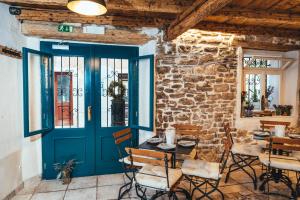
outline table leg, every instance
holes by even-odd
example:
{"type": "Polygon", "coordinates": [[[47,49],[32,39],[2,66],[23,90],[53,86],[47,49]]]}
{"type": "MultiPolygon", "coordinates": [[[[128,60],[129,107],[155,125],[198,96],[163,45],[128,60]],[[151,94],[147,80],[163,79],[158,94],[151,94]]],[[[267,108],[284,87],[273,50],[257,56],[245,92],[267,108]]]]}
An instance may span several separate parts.
{"type": "Polygon", "coordinates": [[[176,153],[174,153],[176,152],[172,153],[172,168],[174,168],[175,170],[176,166],[176,153]]]}

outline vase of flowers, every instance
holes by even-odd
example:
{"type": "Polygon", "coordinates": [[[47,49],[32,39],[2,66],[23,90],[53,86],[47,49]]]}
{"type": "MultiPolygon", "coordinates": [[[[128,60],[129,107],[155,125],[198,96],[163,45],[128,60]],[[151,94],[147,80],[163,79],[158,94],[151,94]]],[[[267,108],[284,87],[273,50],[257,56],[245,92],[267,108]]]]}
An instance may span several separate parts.
{"type": "Polygon", "coordinates": [[[252,117],[253,115],[254,105],[249,102],[246,102],[246,106],[244,108],[245,111],[244,114],[245,117],[252,117]]]}

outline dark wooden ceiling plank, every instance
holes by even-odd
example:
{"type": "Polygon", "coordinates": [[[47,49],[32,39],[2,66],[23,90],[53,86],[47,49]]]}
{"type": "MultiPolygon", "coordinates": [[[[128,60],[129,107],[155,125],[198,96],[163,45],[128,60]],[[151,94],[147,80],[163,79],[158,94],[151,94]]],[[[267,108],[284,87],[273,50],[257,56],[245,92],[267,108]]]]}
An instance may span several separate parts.
{"type": "Polygon", "coordinates": [[[281,10],[288,11],[292,11],[295,7],[300,5],[300,0],[283,0],[281,1],[277,4],[270,8],[270,9],[275,10],[281,10]]]}
{"type": "Polygon", "coordinates": [[[275,29],[270,27],[270,28],[263,26],[254,26],[238,25],[230,24],[218,23],[214,23],[206,21],[203,21],[198,24],[195,28],[197,28],[201,30],[211,31],[228,33],[244,35],[257,35],[270,36],[283,37],[299,39],[300,41],[300,30],[279,29],[276,29],[276,31],[273,30],[275,29]]]}
{"type": "Polygon", "coordinates": [[[118,16],[111,16],[107,15],[103,16],[96,16],[92,17],[84,16],[68,11],[54,10],[40,10],[22,9],[21,15],[17,16],[16,15],[17,19],[22,20],[36,21],[53,22],[64,23],[62,22],[75,23],[89,24],[106,25],[123,26],[132,27],[162,27],[170,22],[170,20],[162,18],[154,17],[146,17],[138,16],[140,17],[118,16]]]}
{"type": "Polygon", "coordinates": [[[111,29],[107,28],[104,34],[87,34],[83,33],[82,28],[78,27],[75,27],[73,33],[68,33],[58,32],[57,28],[58,24],[54,23],[31,22],[27,21],[21,24],[22,33],[27,36],[34,36],[49,39],[72,40],[77,41],[94,42],[105,43],[124,44],[139,45],[144,44],[154,38],[152,38],[147,35],[135,30],[111,29]]]}
{"type": "Polygon", "coordinates": [[[238,47],[242,47],[245,49],[254,49],[261,50],[278,51],[282,51],[284,52],[296,50],[300,50],[300,45],[291,45],[277,44],[273,44],[269,42],[255,41],[247,41],[237,40],[233,40],[232,42],[232,46],[238,47]]]}
{"type": "MultiPolygon", "coordinates": [[[[127,12],[140,12],[159,13],[178,14],[189,7],[193,2],[195,0],[184,0],[186,1],[178,0],[166,0],[160,1],[138,0],[109,0],[107,3],[107,8],[110,13],[127,12]]],[[[0,0],[0,2],[18,6],[23,6],[33,8],[41,8],[46,9],[44,8],[57,9],[67,9],[66,7],[68,0],[0,0]]]]}
{"type": "Polygon", "coordinates": [[[300,27],[300,14],[289,13],[285,12],[278,12],[261,10],[245,9],[241,9],[236,7],[234,8],[225,8],[218,12],[206,18],[205,20],[215,22],[222,22],[223,19],[231,19],[226,21],[229,23],[240,24],[245,24],[262,26],[263,25],[277,27],[278,25],[285,24],[292,27],[298,26],[299,29],[300,27]]]}
{"type": "Polygon", "coordinates": [[[186,31],[191,28],[192,28],[198,23],[203,20],[208,16],[216,12],[224,7],[229,4],[232,0],[206,0],[203,4],[203,0],[196,0],[191,7],[179,15],[170,25],[167,29],[166,34],[166,39],[168,40],[172,40],[186,31]]]}

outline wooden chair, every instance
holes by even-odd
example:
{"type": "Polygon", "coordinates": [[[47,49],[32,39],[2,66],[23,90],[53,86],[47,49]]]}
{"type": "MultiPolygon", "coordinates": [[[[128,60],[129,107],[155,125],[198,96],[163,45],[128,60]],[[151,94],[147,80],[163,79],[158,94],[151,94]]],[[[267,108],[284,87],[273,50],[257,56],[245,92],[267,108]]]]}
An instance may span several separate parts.
{"type": "Polygon", "coordinates": [[[269,131],[275,127],[277,125],[282,125],[286,126],[286,128],[290,126],[290,122],[273,121],[262,120],[260,120],[261,128],[264,131],[269,131]]]}
{"type": "MultiPolygon", "coordinates": [[[[300,164],[299,157],[292,154],[300,152],[300,139],[294,139],[279,137],[271,137],[267,138],[268,144],[267,143],[268,152],[260,154],[259,159],[261,163],[267,167],[267,171],[263,177],[263,182],[259,188],[261,191],[265,191],[265,185],[272,181],[277,182],[275,183],[281,182],[287,186],[291,191],[291,197],[297,199],[300,183],[300,164]],[[289,177],[285,173],[285,171],[292,171],[296,172],[297,178],[296,188],[294,190],[292,182],[289,177]]],[[[282,196],[284,195],[276,193],[267,193],[270,194],[274,194],[282,196]]]]}
{"type": "Polygon", "coordinates": [[[219,162],[210,162],[203,160],[185,160],[182,167],[182,171],[185,177],[194,187],[191,193],[192,198],[195,191],[199,191],[202,195],[202,196],[196,199],[201,199],[205,197],[212,199],[209,195],[216,191],[220,193],[224,200],[224,196],[221,190],[218,189],[219,183],[227,163],[228,158],[232,144],[230,139],[228,137],[225,141],[224,150],[222,154],[221,158],[219,162]]]}
{"type": "Polygon", "coordinates": [[[177,200],[176,192],[183,193],[186,197],[186,199],[191,199],[189,193],[185,190],[177,187],[182,177],[182,173],[180,169],[169,168],[171,165],[171,154],[167,153],[148,150],[131,148],[125,148],[130,157],[131,164],[133,167],[135,162],[142,163],[145,165],[139,170],[133,172],[133,178],[135,182],[137,196],[143,199],[147,199],[146,193],[147,189],[152,189],[157,191],[150,199],[155,199],[163,195],[168,194],[169,198],[171,197],[177,200]]]}
{"type": "Polygon", "coordinates": [[[199,136],[201,131],[201,127],[197,125],[189,124],[176,124],[172,126],[175,128],[176,134],[178,136],[183,137],[181,138],[187,137],[191,137],[195,139],[196,141],[196,148],[192,151],[190,155],[184,155],[186,156],[180,155],[176,155],[177,159],[180,160],[188,159],[188,158],[192,159],[196,159],[197,157],[198,148],[199,136]]]}
{"type": "Polygon", "coordinates": [[[252,144],[248,144],[234,143],[231,132],[230,125],[228,124],[224,124],[224,128],[227,139],[230,143],[231,147],[231,151],[230,152],[232,160],[232,164],[230,165],[225,180],[226,184],[230,176],[230,174],[236,171],[241,170],[251,178],[253,182],[254,188],[255,189],[257,189],[257,176],[255,170],[252,165],[257,161],[258,161],[258,157],[262,150],[262,146],[252,144]]]}
{"type": "Polygon", "coordinates": [[[176,135],[183,136],[183,137],[186,136],[190,136],[199,137],[200,131],[201,131],[201,127],[197,125],[189,124],[176,124],[172,126],[174,127],[176,131],[176,135]]]}
{"type": "Polygon", "coordinates": [[[117,146],[119,158],[119,162],[122,163],[122,166],[125,174],[129,181],[129,182],[122,186],[119,190],[119,194],[118,199],[120,199],[127,193],[131,190],[133,183],[133,177],[128,174],[133,172],[131,171],[142,167],[143,163],[136,162],[135,161],[133,166],[132,166],[128,155],[124,149],[126,144],[127,147],[133,147],[134,142],[133,141],[132,133],[130,128],[127,128],[120,131],[113,133],[113,138],[114,136],[116,146],[117,146]]]}

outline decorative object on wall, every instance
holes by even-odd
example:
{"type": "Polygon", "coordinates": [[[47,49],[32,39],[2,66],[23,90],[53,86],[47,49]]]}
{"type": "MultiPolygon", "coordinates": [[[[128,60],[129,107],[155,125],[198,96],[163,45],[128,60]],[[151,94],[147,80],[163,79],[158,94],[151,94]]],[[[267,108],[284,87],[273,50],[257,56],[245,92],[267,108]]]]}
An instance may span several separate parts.
{"type": "Polygon", "coordinates": [[[54,168],[57,172],[58,171],[57,179],[61,180],[63,184],[68,184],[72,181],[71,180],[72,173],[75,167],[75,159],[72,159],[67,162],[61,163],[63,164],[59,163],[54,164],[54,168]]]}
{"type": "Polygon", "coordinates": [[[15,58],[20,59],[22,58],[22,54],[21,51],[16,50],[11,48],[5,47],[7,46],[0,45],[0,54],[4,54],[3,55],[15,58]]]}
{"type": "Polygon", "coordinates": [[[10,8],[9,6],[9,11],[11,15],[20,15],[21,13],[21,9],[17,7],[11,6],[10,8]]]}
{"type": "Polygon", "coordinates": [[[104,0],[69,0],[67,5],[68,9],[76,13],[83,14],[81,15],[93,16],[102,15],[106,13],[107,11],[106,4],[104,0]]]}
{"type": "Polygon", "coordinates": [[[112,99],[111,110],[111,122],[112,126],[124,126],[125,124],[125,102],[124,97],[126,90],[126,89],[122,82],[120,81],[114,81],[112,82],[111,82],[108,88],[108,96],[114,98],[112,99]]]}

